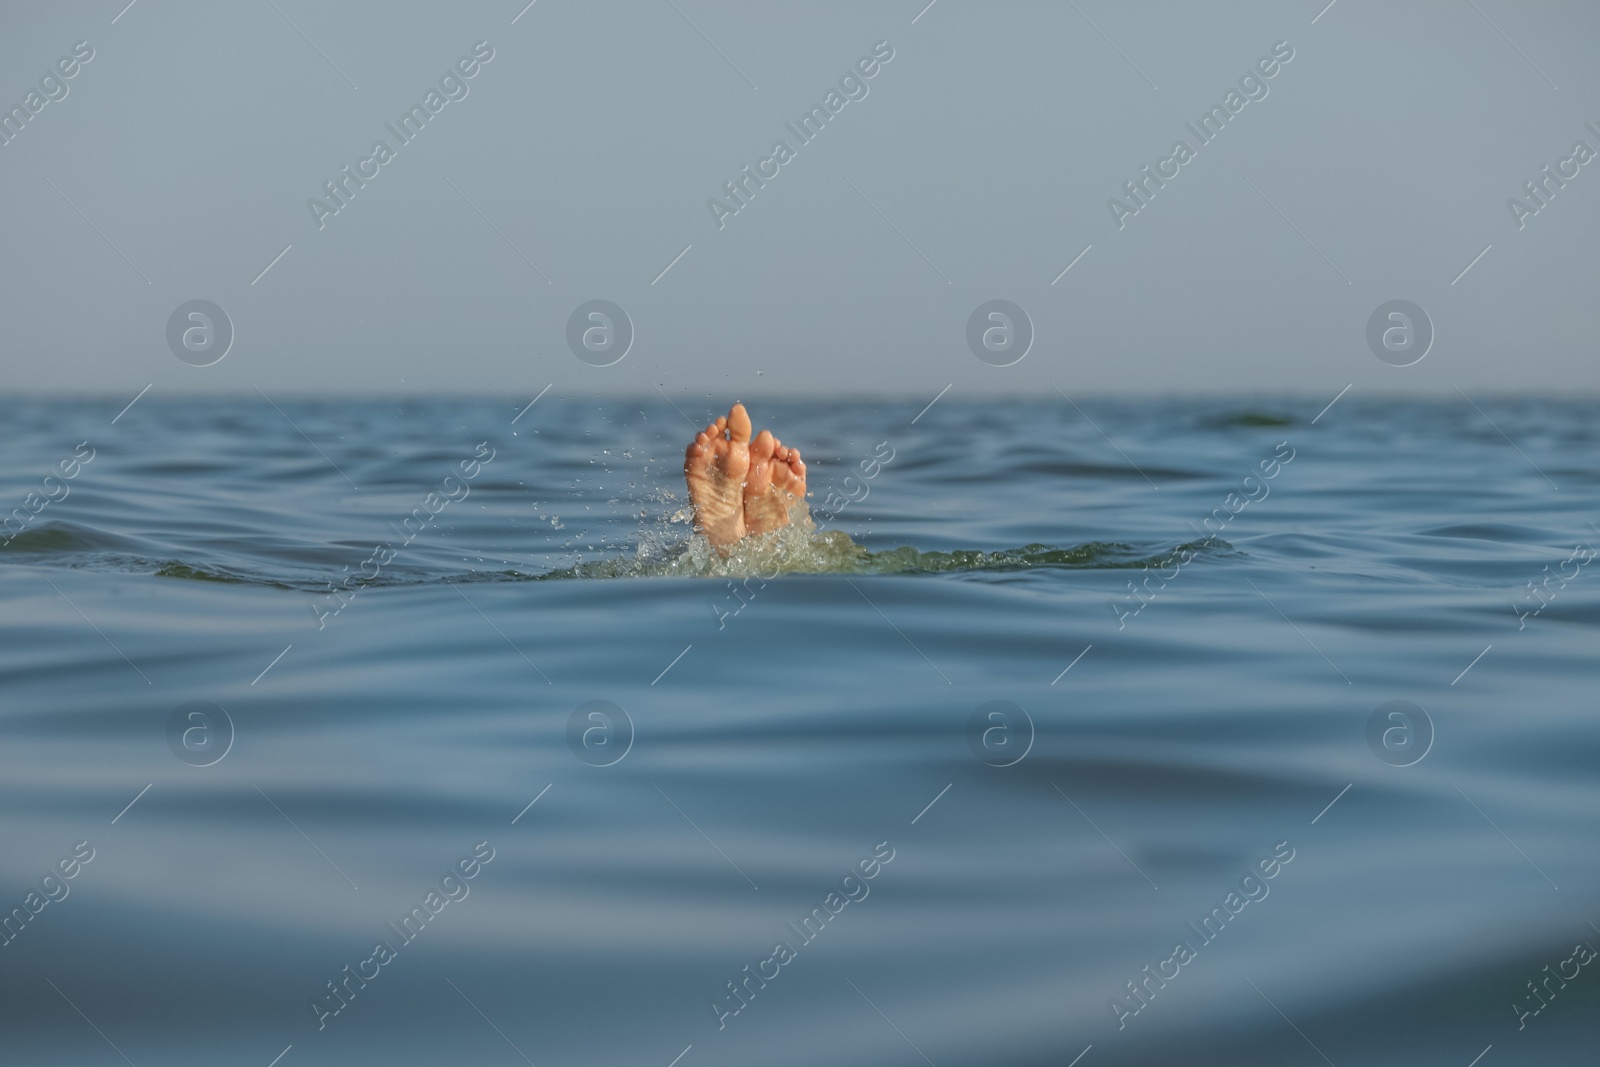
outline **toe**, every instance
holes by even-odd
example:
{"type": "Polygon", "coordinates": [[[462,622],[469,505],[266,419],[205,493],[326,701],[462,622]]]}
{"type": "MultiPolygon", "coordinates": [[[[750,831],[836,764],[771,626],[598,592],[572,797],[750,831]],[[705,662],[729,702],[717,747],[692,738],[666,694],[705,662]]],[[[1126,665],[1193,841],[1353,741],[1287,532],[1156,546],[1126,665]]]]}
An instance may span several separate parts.
{"type": "Polygon", "coordinates": [[[751,445],[750,454],[752,465],[763,464],[774,458],[777,448],[776,438],[768,430],[763,430],[755,438],[751,445]]]}
{"type": "Polygon", "coordinates": [[[752,426],[751,421],[745,408],[742,403],[735,403],[731,409],[726,419],[726,424],[729,428],[731,440],[736,443],[746,443],[750,441],[752,426]]]}
{"type": "Polygon", "coordinates": [[[747,503],[752,497],[760,498],[770,490],[777,465],[773,462],[772,451],[772,436],[764,430],[750,445],[748,471],[745,478],[744,493],[747,503]]]}

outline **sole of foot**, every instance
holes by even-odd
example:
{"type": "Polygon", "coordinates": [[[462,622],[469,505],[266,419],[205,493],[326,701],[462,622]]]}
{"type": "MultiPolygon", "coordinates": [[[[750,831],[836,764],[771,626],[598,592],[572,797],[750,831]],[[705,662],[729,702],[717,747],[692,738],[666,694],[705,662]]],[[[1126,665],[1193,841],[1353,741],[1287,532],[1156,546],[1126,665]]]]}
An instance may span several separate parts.
{"type": "Polygon", "coordinates": [[[806,470],[798,449],[787,448],[769,431],[763,430],[750,445],[750,462],[743,497],[745,531],[747,535],[768,533],[791,522],[791,510],[796,502],[804,499],[806,491],[806,470]]]}
{"type": "Polygon", "coordinates": [[[727,414],[698,433],[686,450],[684,473],[694,511],[695,528],[704,534],[713,546],[724,546],[736,542],[746,535],[744,496],[751,465],[751,421],[743,405],[736,402],[727,414]]]}

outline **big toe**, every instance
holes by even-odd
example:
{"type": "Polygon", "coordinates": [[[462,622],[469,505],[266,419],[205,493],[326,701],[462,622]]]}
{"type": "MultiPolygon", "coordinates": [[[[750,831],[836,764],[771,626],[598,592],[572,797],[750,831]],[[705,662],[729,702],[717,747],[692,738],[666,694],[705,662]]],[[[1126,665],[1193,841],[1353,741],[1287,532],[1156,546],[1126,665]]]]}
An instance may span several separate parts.
{"type": "Polygon", "coordinates": [[[763,430],[753,440],[750,451],[752,463],[765,463],[773,458],[778,449],[777,439],[767,430],[763,430]]]}
{"type": "Polygon", "coordinates": [[[727,416],[727,423],[731,440],[736,443],[748,443],[751,438],[752,424],[746,409],[742,403],[735,403],[727,416]]]}
{"type": "Polygon", "coordinates": [[[750,464],[745,486],[745,496],[764,494],[771,485],[774,472],[776,440],[769,431],[763,430],[751,443],[749,454],[750,464]]]}

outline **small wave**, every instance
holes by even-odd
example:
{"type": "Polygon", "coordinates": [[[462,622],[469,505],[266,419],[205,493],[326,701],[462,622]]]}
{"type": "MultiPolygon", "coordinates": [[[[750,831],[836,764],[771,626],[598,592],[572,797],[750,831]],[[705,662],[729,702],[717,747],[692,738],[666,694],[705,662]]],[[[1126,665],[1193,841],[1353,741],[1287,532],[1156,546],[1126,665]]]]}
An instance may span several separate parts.
{"type": "Polygon", "coordinates": [[[1280,427],[1296,425],[1298,421],[1294,416],[1255,410],[1247,410],[1203,419],[1202,424],[1212,428],[1223,429],[1241,427],[1280,427]]]}
{"type": "Polygon", "coordinates": [[[53,521],[43,523],[26,529],[0,544],[0,552],[40,556],[67,556],[76,554],[98,552],[127,552],[134,544],[129,540],[94,528],[66,522],[53,521]]]}
{"type": "Polygon", "coordinates": [[[158,577],[177,578],[231,584],[267,584],[287,588],[285,584],[232,573],[218,567],[193,566],[177,561],[168,561],[158,566],[154,573],[158,577]]]}
{"type": "MultiPolygon", "coordinates": [[[[782,574],[915,575],[1012,572],[1033,569],[1118,569],[1165,565],[1180,550],[1216,557],[1233,551],[1231,544],[1214,538],[1156,550],[1115,541],[1091,541],[1068,547],[1037,543],[999,550],[963,549],[923,551],[909,545],[874,551],[852,540],[844,531],[817,529],[808,514],[799,512],[789,526],[768,534],[748,537],[720,553],[702,535],[674,538],[643,532],[632,554],[582,562],[572,566],[533,573],[517,569],[482,570],[453,574],[393,570],[361,583],[362,587],[392,587],[442,584],[626,578],[773,578],[782,574]]],[[[21,534],[2,549],[75,568],[151,574],[161,578],[317,592],[325,591],[330,578],[322,573],[285,574],[223,565],[215,562],[151,557],[128,551],[125,540],[86,528],[54,524],[21,534]]]]}

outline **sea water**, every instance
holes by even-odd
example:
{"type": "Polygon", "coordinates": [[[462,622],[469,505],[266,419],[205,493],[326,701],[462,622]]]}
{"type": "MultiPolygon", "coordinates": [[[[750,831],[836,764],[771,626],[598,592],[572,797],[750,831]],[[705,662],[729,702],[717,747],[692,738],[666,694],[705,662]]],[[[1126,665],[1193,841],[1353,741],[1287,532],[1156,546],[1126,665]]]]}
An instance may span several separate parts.
{"type": "Polygon", "coordinates": [[[1439,1064],[1555,1062],[1593,1055],[1600,976],[1581,946],[1600,946],[1600,742],[1595,667],[1600,629],[1600,427],[1590,403],[1549,400],[1406,401],[1328,397],[1050,402],[743,400],[810,464],[809,518],[726,559],[692,538],[681,473],[683,444],[733,397],[434,399],[203,400],[9,401],[2,407],[0,838],[0,985],[6,1062],[33,1064],[673,1064],[1439,1064]]]}

